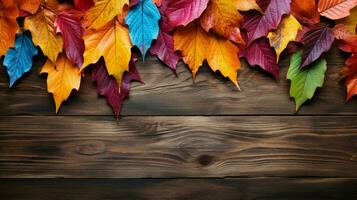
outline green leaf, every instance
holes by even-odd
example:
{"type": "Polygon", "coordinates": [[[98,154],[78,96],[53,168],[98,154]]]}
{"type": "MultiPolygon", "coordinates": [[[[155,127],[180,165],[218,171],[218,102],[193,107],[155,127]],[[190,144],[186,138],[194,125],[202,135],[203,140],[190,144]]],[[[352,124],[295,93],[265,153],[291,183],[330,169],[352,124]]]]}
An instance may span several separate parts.
{"type": "Polygon", "coordinates": [[[310,65],[310,66],[303,69],[300,68],[301,64],[302,56],[302,50],[292,55],[288,72],[287,79],[291,80],[290,95],[291,97],[295,98],[296,110],[297,111],[305,101],[312,98],[317,88],[323,86],[325,75],[327,68],[326,60],[322,58],[319,59],[310,65]]]}

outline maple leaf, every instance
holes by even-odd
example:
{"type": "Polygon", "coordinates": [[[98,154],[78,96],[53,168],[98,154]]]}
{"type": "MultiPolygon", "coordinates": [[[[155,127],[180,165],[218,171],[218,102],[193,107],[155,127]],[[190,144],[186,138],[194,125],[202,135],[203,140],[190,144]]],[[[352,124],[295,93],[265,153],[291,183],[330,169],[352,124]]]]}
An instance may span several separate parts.
{"type": "Polygon", "coordinates": [[[334,37],[332,32],[330,28],[326,26],[318,26],[315,28],[313,28],[305,33],[302,39],[303,47],[302,59],[302,63],[301,68],[308,66],[310,64],[319,58],[322,54],[323,53],[328,51],[331,47],[334,41],[334,37]]]}
{"type": "Polygon", "coordinates": [[[239,4],[238,0],[234,2],[231,0],[211,0],[209,3],[207,8],[200,18],[201,26],[208,32],[211,28],[218,34],[225,37],[230,40],[237,43],[241,43],[245,42],[241,38],[239,26],[244,17],[240,14],[237,9],[238,5],[233,4],[235,3],[239,4]]]}
{"type": "Polygon", "coordinates": [[[317,88],[323,86],[325,75],[327,69],[327,65],[326,60],[321,58],[315,62],[308,68],[304,69],[300,69],[301,64],[302,60],[302,52],[300,51],[292,55],[290,65],[287,76],[287,79],[291,80],[290,95],[291,97],[295,98],[296,110],[297,111],[305,101],[312,98],[317,88]]]}
{"type": "Polygon", "coordinates": [[[99,29],[95,30],[90,30],[85,33],[83,37],[85,45],[83,69],[90,64],[96,64],[103,55],[107,69],[110,75],[114,76],[120,86],[122,78],[125,71],[129,70],[129,63],[131,56],[131,44],[128,31],[126,27],[121,24],[118,19],[115,19],[110,22],[104,26],[99,29]]]}
{"type": "Polygon", "coordinates": [[[171,30],[180,25],[186,26],[187,25],[191,22],[192,22],[196,19],[198,19],[207,7],[209,0],[168,0],[168,3],[166,11],[167,16],[170,29],[171,30]]]}
{"type": "Polygon", "coordinates": [[[118,15],[122,15],[124,6],[129,4],[129,0],[94,0],[94,6],[93,6],[87,11],[86,16],[86,17],[88,21],[89,29],[98,29],[105,25],[118,15]]]}
{"type": "Polygon", "coordinates": [[[264,70],[268,72],[274,76],[277,81],[279,78],[279,67],[277,63],[277,56],[275,52],[271,47],[267,38],[261,38],[257,40],[256,40],[249,45],[250,46],[245,45],[245,46],[241,48],[240,56],[245,57],[248,63],[252,66],[259,66],[264,70]]]}
{"type": "Polygon", "coordinates": [[[155,5],[151,0],[140,0],[139,3],[130,9],[125,21],[129,28],[130,37],[133,44],[138,47],[142,55],[144,60],[147,50],[150,48],[152,41],[158,37],[159,30],[159,26],[158,22],[160,18],[160,14],[159,11],[155,5]]]}
{"type": "Polygon", "coordinates": [[[277,60],[279,61],[280,54],[282,53],[291,41],[295,41],[296,38],[299,30],[302,29],[302,28],[299,22],[291,15],[284,17],[280,24],[279,25],[277,30],[270,32],[269,33],[267,37],[269,38],[270,45],[275,49],[277,56],[277,60]]]}
{"type": "Polygon", "coordinates": [[[93,0],[74,0],[74,2],[75,8],[81,11],[86,11],[94,5],[93,0]]]}
{"type": "Polygon", "coordinates": [[[350,16],[350,10],[357,5],[357,0],[319,0],[318,6],[318,10],[321,15],[331,19],[334,20],[340,19],[348,16],[349,14],[350,16]]]}
{"type": "Polygon", "coordinates": [[[243,21],[242,28],[247,31],[247,40],[248,44],[259,38],[266,36],[268,32],[274,29],[277,29],[280,22],[284,14],[290,14],[290,6],[291,0],[258,0],[257,2],[264,14],[259,13],[255,12],[246,14],[243,21]]]}
{"type": "Polygon", "coordinates": [[[196,21],[185,27],[180,27],[175,31],[174,36],[174,43],[175,49],[182,52],[184,62],[188,65],[192,72],[194,78],[199,68],[203,63],[205,59],[213,71],[219,71],[226,77],[228,77],[238,88],[237,77],[237,72],[240,67],[240,63],[238,57],[238,48],[234,44],[227,40],[222,38],[217,37],[215,34],[205,32],[199,24],[198,21],[196,21]]]}
{"type": "Polygon", "coordinates": [[[18,10],[16,6],[10,4],[9,7],[0,4],[0,36],[1,40],[0,45],[0,57],[1,57],[6,53],[9,48],[14,46],[15,39],[15,35],[19,28],[16,19],[18,16],[18,10]]]}
{"type": "Polygon", "coordinates": [[[80,22],[82,16],[80,12],[74,9],[70,8],[62,11],[58,13],[55,22],[54,26],[56,27],[56,31],[62,33],[64,45],[64,51],[68,59],[79,67],[81,67],[83,63],[83,55],[85,47],[84,43],[82,38],[84,31],[80,22]]]}
{"type": "Polygon", "coordinates": [[[66,57],[62,52],[58,57],[58,59],[54,65],[50,60],[47,60],[40,73],[48,73],[47,82],[47,88],[48,92],[53,94],[54,99],[56,107],[56,113],[57,113],[63,101],[67,100],[71,93],[73,89],[79,91],[80,84],[81,80],[81,76],[79,68],[72,64],[66,57]]]}
{"type": "Polygon", "coordinates": [[[156,55],[157,55],[159,59],[165,63],[168,67],[174,71],[176,71],[176,66],[178,62],[181,58],[180,54],[174,50],[174,45],[173,36],[161,30],[160,29],[159,34],[157,39],[153,45],[150,50],[151,54],[156,55]]]}
{"type": "Polygon", "coordinates": [[[3,63],[6,68],[9,75],[10,79],[9,87],[12,87],[16,80],[20,78],[23,74],[27,72],[31,69],[33,61],[32,60],[33,56],[38,54],[38,50],[35,47],[32,42],[31,37],[24,33],[22,33],[17,35],[15,43],[15,47],[8,50],[3,63]]]}
{"type": "Polygon", "coordinates": [[[141,79],[139,73],[136,68],[134,63],[132,60],[130,63],[129,71],[125,73],[123,77],[123,81],[121,85],[120,94],[119,92],[119,88],[117,83],[115,79],[109,75],[105,67],[105,63],[100,60],[95,66],[92,75],[92,79],[97,82],[97,89],[99,94],[105,96],[108,103],[112,108],[116,117],[118,118],[120,114],[123,102],[129,96],[131,81],[137,81],[141,82],[141,79]]]}
{"type": "Polygon", "coordinates": [[[302,23],[304,24],[311,25],[317,24],[320,20],[320,15],[318,11],[317,10],[317,6],[315,1],[313,0],[292,0],[291,7],[291,11],[294,16],[302,23]]]}
{"type": "Polygon", "coordinates": [[[43,52],[52,62],[56,62],[58,54],[62,52],[63,46],[63,41],[61,36],[57,34],[54,25],[55,18],[56,16],[56,12],[55,8],[58,7],[56,0],[48,0],[43,2],[40,7],[36,14],[25,17],[24,28],[31,32],[34,44],[40,47],[43,52]]]}

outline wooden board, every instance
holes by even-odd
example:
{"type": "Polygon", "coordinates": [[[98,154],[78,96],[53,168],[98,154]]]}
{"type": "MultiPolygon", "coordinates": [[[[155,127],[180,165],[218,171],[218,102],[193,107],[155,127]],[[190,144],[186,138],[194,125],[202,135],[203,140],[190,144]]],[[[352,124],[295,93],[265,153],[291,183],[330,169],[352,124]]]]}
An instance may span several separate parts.
{"type": "MultiPolygon", "coordinates": [[[[172,71],[165,67],[154,57],[149,57],[145,63],[138,61],[138,68],[145,84],[135,83],[131,92],[130,101],[125,102],[122,114],[126,116],[141,115],[295,115],[295,104],[289,97],[289,83],[286,79],[288,60],[281,61],[281,82],[276,82],[269,76],[256,69],[252,69],[243,63],[242,69],[239,75],[241,91],[237,90],[228,80],[222,79],[220,75],[212,72],[206,67],[200,71],[194,83],[191,75],[187,68],[182,63],[178,67],[177,78],[172,71]]],[[[7,88],[7,78],[2,67],[0,67],[0,115],[55,115],[54,104],[51,95],[47,93],[45,75],[40,78],[39,73],[44,60],[38,59],[31,73],[22,78],[11,90],[7,88]]],[[[325,86],[316,94],[316,98],[301,109],[299,114],[306,115],[357,115],[357,101],[344,102],[346,88],[340,81],[342,77],[340,73],[344,64],[341,53],[335,47],[327,56],[329,66],[325,86]]],[[[91,79],[90,74],[87,73],[82,83],[79,93],[74,92],[69,101],[62,106],[59,115],[114,115],[104,98],[98,97],[95,84],[91,79]]]]}
{"type": "Polygon", "coordinates": [[[41,199],[62,200],[77,200],[81,199],[90,200],[112,200],[153,199],[203,200],[211,199],[228,200],[244,199],[251,200],[261,199],[270,200],[284,200],[289,199],[300,200],[353,199],[357,199],[357,179],[333,178],[303,178],[299,179],[293,178],[250,178],[232,179],[227,179],[118,179],[15,179],[4,179],[0,180],[0,198],[10,200],[16,199],[37,200],[41,199]]]}
{"type": "Polygon", "coordinates": [[[47,178],[51,177],[78,178],[161,178],[184,177],[254,177],[258,176],[281,177],[303,177],[307,176],[332,177],[357,177],[357,117],[315,117],[309,116],[303,117],[253,116],[211,117],[126,117],[117,122],[111,117],[68,117],[0,117],[0,178],[47,178]]]}

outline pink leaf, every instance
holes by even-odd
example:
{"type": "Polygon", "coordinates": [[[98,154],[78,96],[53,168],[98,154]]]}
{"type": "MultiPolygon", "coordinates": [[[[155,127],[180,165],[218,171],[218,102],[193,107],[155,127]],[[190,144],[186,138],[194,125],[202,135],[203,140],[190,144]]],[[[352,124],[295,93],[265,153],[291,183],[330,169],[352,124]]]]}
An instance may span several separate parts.
{"type": "Polygon", "coordinates": [[[253,42],[247,47],[239,48],[241,49],[240,53],[240,57],[245,57],[248,62],[251,66],[253,66],[257,65],[274,76],[277,81],[279,78],[279,67],[277,63],[277,56],[275,52],[271,47],[267,38],[261,38],[259,39],[258,39],[253,42]]]}
{"type": "Polygon", "coordinates": [[[174,51],[174,46],[173,37],[169,34],[160,30],[158,37],[153,46],[151,47],[150,51],[153,55],[157,55],[159,59],[165,63],[168,67],[174,71],[176,71],[176,66],[178,62],[181,58],[179,53],[174,51]]]}
{"type": "Polygon", "coordinates": [[[189,24],[191,22],[200,17],[200,16],[207,7],[209,0],[168,0],[168,5],[166,11],[165,10],[167,18],[168,16],[169,25],[171,30],[180,25],[184,25],[185,26],[189,24]]]}
{"type": "Polygon", "coordinates": [[[251,12],[245,15],[243,23],[242,28],[246,30],[248,38],[247,39],[248,44],[259,38],[266,36],[270,30],[277,29],[277,28],[281,20],[283,15],[290,13],[290,6],[291,0],[257,0],[257,2],[264,14],[259,13],[256,11],[251,12]]]}
{"type": "Polygon", "coordinates": [[[79,11],[72,9],[68,9],[60,12],[57,16],[55,22],[55,26],[58,32],[62,33],[64,42],[64,49],[65,53],[69,60],[75,64],[79,67],[81,67],[83,63],[83,55],[85,48],[84,43],[82,37],[84,31],[82,27],[80,22],[81,18],[81,14],[79,11]]]}
{"type": "Polygon", "coordinates": [[[301,68],[302,68],[310,64],[319,58],[322,54],[323,53],[328,51],[331,47],[334,41],[334,36],[330,28],[326,26],[319,26],[314,28],[313,28],[305,33],[302,39],[303,47],[302,59],[302,63],[301,68]]]}
{"type": "Polygon", "coordinates": [[[120,93],[119,94],[118,86],[117,82],[114,77],[109,76],[105,65],[102,59],[95,65],[92,75],[92,79],[97,82],[97,89],[99,94],[105,96],[108,103],[112,108],[116,117],[119,117],[121,111],[122,105],[126,97],[128,97],[130,92],[131,84],[132,81],[141,81],[139,73],[137,70],[133,61],[130,62],[129,71],[125,73],[122,81],[120,93]]]}

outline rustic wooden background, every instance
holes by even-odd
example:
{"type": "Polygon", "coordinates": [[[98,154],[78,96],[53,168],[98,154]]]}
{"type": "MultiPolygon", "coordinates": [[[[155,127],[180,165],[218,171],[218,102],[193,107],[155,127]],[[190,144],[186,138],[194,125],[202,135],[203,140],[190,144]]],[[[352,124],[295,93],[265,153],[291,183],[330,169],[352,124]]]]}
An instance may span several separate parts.
{"type": "Polygon", "coordinates": [[[145,63],[139,62],[138,67],[145,84],[134,83],[129,102],[125,102],[121,120],[116,121],[104,98],[98,97],[95,85],[88,76],[83,80],[80,92],[75,94],[63,105],[59,114],[54,115],[54,104],[46,89],[45,78],[38,75],[44,59],[37,56],[33,70],[20,80],[13,89],[8,89],[8,78],[2,66],[0,70],[0,200],[20,199],[33,200],[101,199],[105,200],[130,199],[337,199],[357,199],[357,98],[348,103],[344,102],[345,90],[339,74],[346,56],[334,48],[326,57],[329,64],[325,86],[319,90],[313,101],[307,104],[296,114],[294,103],[288,96],[289,82],[285,80],[288,63],[287,58],[281,62],[281,82],[277,82],[257,69],[252,69],[244,64],[239,74],[240,92],[227,80],[205,68],[201,70],[194,84],[188,69],[182,64],[178,65],[177,76],[153,57],[149,57],[145,63]]]}

